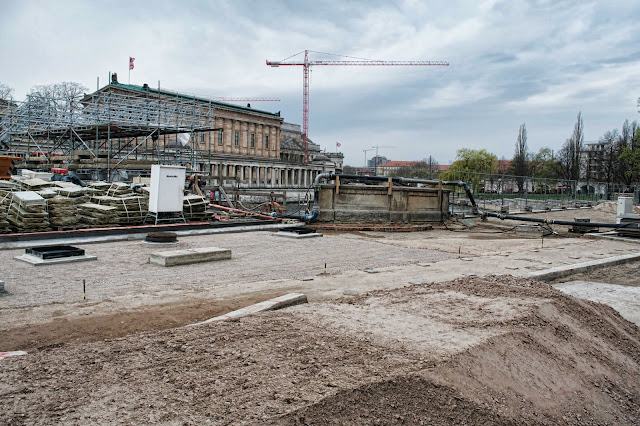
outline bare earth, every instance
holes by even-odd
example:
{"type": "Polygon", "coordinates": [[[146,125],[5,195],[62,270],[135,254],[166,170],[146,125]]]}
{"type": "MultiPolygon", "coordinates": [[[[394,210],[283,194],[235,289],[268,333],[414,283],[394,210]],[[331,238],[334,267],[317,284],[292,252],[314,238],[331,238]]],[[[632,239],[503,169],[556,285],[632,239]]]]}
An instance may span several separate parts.
{"type": "MultiPolygon", "coordinates": [[[[109,424],[113,423],[216,424],[462,424],[638,424],[640,420],[640,330],[610,307],[568,296],[543,283],[525,278],[530,271],[639,252],[638,243],[581,238],[563,233],[540,240],[500,231],[517,225],[493,219],[464,233],[444,230],[410,233],[326,233],[323,238],[300,240],[283,239],[266,232],[180,238],[182,248],[216,246],[232,249],[232,260],[171,268],[147,264],[148,253],[155,251],[134,241],[81,246],[98,261],[36,267],[12,259],[23,250],[0,250],[0,276],[10,294],[0,297],[0,350],[27,350],[29,355],[0,360],[0,424],[109,424]],[[306,293],[311,303],[234,321],[191,327],[185,325],[293,291],[306,293]],[[82,300],[81,281],[87,279],[88,300],[82,300]]],[[[610,268],[611,282],[632,274],[637,263],[610,268]]],[[[602,209],[580,210],[580,217],[592,212],[598,221],[612,222],[614,214],[602,209]]]]}
{"type": "Polygon", "coordinates": [[[374,292],[358,298],[328,302],[250,317],[237,321],[138,334],[124,338],[84,344],[70,344],[3,361],[0,383],[0,419],[5,423],[134,423],[203,424],[271,423],[284,424],[461,424],[510,424],[533,423],[560,424],[634,424],[640,411],[640,384],[636,379],[640,362],[640,331],[605,306],[577,300],[532,281],[504,276],[487,279],[467,278],[445,283],[374,292]],[[438,309],[425,309],[436,302],[438,309]]]}

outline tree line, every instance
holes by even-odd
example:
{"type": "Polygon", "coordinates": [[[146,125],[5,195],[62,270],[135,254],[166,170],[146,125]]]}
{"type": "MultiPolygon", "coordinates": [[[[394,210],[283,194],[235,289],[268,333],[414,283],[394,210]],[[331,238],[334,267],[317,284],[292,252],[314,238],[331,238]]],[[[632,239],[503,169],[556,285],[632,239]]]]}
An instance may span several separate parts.
{"type": "MultiPolygon", "coordinates": [[[[620,131],[616,129],[606,131],[599,139],[597,144],[584,145],[584,125],[581,112],[579,112],[571,134],[557,152],[548,147],[541,148],[535,153],[528,148],[526,123],[519,126],[512,158],[499,160],[497,156],[484,149],[476,150],[463,147],[457,151],[455,160],[449,170],[440,174],[441,179],[450,180],[467,174],[470,182],[475,180],[470,176],[475,173],[498,174],[517,176],[516,180],[518,192],[524,192],[525,177],[544,178],[555,180],[564,180],[585,181],[589,183],[602,182],[627,186],[640,185],[640,127],[636,121],[625,120],[620,131]]],[[[426,177],[430,168],[425,161],[415,166],[401,168],[394,173],[395,176],[403,176],[426,177]]]]}

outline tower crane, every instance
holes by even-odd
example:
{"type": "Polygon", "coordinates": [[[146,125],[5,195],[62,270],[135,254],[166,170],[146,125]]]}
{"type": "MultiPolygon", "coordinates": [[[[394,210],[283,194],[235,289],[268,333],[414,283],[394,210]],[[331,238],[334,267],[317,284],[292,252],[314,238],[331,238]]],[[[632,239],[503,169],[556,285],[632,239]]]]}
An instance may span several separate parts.
{"type": "MultiPolygon", "coordinates": [[[[328,60],[317,60],[309,61],[308,56],[309,50],[304,50],[304,62],[285,62],[290,58],[303,52],[300,52],[282,61],[272,61],[266,60],[266,64],[271,67],[288,66],[303,66],[303,137],[305,148],[304,162],[308,162],[308,136],[309,114],[309,71],[311,67],[315,65],[338,66],[447,66],[450,64],[445,61],[393,61],[371,60],[342,60],[338,61],[328,60]]],[[[314,52],[318,54],[323,52],[314,52]]]]}
{"type": "Polygon", "coordinates": [[[367,162],[367,152],[370,151],[374,150],[376,148],[368,148],[370,149],[365,149],[363,150],[365,158],[364,165],[365,168],[368,167],[367,162]]]}
{"type": "Polygon", "coordinates": [[[379,148],[395,148],[395,146],[376,145],[371,147],[373,148],[371,149],[375,149],[376,155],[375,153],[374,170],[374,176],[377,176],[377,170],[379,158],[378,153],[379,148]]]}

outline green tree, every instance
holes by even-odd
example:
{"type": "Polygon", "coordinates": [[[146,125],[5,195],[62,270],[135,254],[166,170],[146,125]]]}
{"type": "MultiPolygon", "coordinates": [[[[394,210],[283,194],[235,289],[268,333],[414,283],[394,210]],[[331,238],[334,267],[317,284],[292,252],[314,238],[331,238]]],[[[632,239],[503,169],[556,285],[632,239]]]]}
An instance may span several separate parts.
{"type": "Polygon", "coordinates": [[[557,177],[557,163],[554,157],[552,148],[543,147],[535,154],[532,157],[530,168],[530,172],[532,176],[542,178],[547,178],[549,179],[557,177]]]}
{"type": "Polygon", "coordinates": [[[456,159],[451,166],[450,170],[442,174],[442,180],[451,180],[455,179],[464,181],[472,185],[473,191],[476,192],[481,177],[475,173],[487,173],[489,174],[496,173],[498,169],[498,160],[497,156],[483,149],[477,150],[466,148],[460,148],[456,154],[456,159]]]}
{"type": "Polygon", "coordinates": [[[638,169],[640,157],[640,142],[638,134],[638,125],[635,121],[630,124],[628,120],[625,120],[620,134],[615,144],[614,152],[615,150],[617,168],[616,173],[619,182],[625,185],[631,185],[638,180],[640,173],[638,169]]]}

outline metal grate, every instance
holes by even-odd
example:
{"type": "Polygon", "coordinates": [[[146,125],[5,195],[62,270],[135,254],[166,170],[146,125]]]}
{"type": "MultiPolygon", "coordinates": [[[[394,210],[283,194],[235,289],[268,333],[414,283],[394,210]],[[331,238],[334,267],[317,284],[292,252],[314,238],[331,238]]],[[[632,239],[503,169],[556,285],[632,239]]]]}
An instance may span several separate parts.
{"type": "Polygon", "coordinates": [[[67,245],[59,245],[57,246],[31,247],[25,249],[25,253],[45,260],[50,259],[79,256],[84,256],[86,252],[82,249],[67,245]]]}

